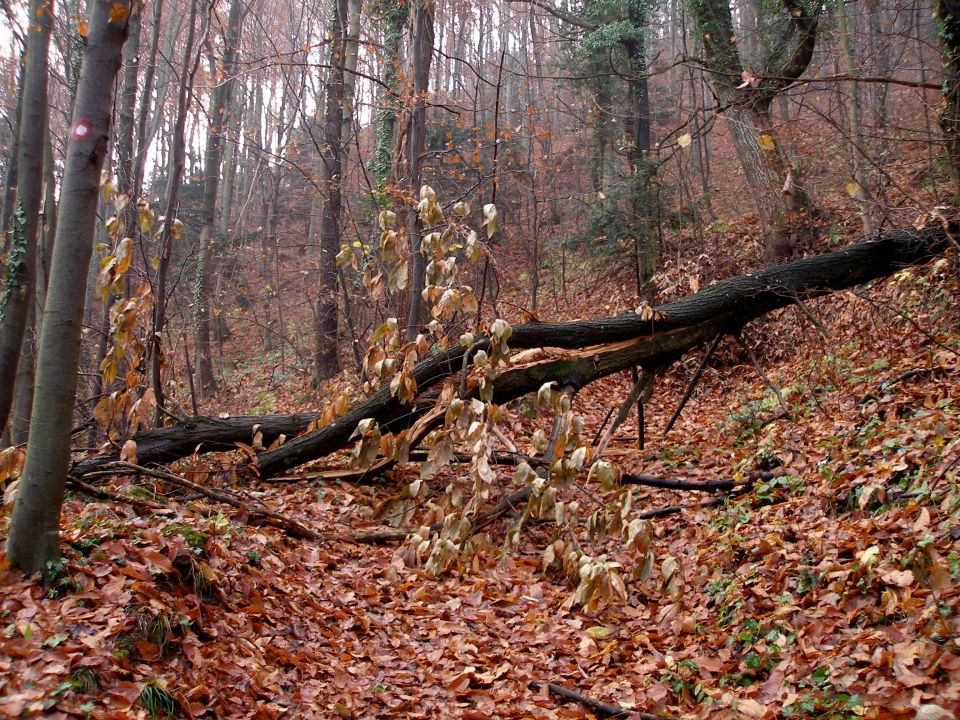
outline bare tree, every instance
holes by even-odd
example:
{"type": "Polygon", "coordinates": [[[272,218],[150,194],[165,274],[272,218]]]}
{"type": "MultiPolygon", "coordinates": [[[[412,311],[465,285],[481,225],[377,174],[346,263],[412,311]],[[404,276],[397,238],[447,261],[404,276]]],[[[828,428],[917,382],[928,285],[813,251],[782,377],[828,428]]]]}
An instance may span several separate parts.
{"type": "Polygon", "coordinates": [[[321,155],[323,173],[321,188],[322,208],[320,252],[320,282],[315,337],[316,341],[314,381],[317,384],[340,371],[337,347],[338,327],[337,276],[336,258],[340,245],[341,188],[343,169],[344,76],[346,57],[347,11],[347,0],[332,0],[330,68],[327,82],[324,133],[321,155]]]}

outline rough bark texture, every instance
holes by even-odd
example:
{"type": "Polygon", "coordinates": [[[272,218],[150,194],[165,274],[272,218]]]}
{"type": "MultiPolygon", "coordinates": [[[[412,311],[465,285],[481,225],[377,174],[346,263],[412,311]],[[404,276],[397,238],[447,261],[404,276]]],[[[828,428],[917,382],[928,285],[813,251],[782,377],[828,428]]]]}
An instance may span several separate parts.
{"type": "Polygon", "coordinates": [[[385,57],[383,77],[383,89],[379,101],[380,110],[377,117],[377,140],[372,167],[377,190],[381,191],[391,181],[392,151],[394,144],[395,128],[398,116],[397,91],[402,35],[403,28],[409,15],[409,3],[395,0],[380,3],[383,14],[380,20],[384,28],[383,50],[385,57]]]}
{"type": "Polygon", "coordinates": [[[755,71],[747,67],[738,47],[729,2],[725,0],[687,0],[702,44],[711,88],[723,107],[731,132],[737,156],[742,166],[766,234],[767,260],[777,260],[789,255],[797,240],[789,235],[793,213],[804,211],[808,202],[792,171],[770,121],[770,105],[775,96],[803,74],[812,59],[819,23],[819,4],[813,3],[810,9],[800,0],[781,0],[786,22],[778,26],[778,35],[765,38],[767,51],[755,71]]]}
{"type": "Polygon", "coordinates": [[[323,167],[321,236],[320,283],[315,333],[316,342],[314,380],[316,384],[336,374],[340,370],[337,348],[338,328],[337,275],[336,259],[340,243],[342,152],[345,48],[347,25],[347,0],[333,0],[332,34],[329,77],[327,82],[324,136],[321,157],[323,167]]]}
{"type": "MultiPolygon", "coordinates": [[[[420,157],[425,145],[426,119],[426,98],[429,88],[429,78],[434,39],[434,6],[431,0],[419,0],[414,9],[413,55],[414,101],[409,133],[409,163],[410,171],[409,186],[412,197],[418,198],[421,182],[420,157]]],[[[407,341],[414,341],[424,320],[425,310],[422,294],[425,282],[426,259],[421,252],[422,231],[415,206],[410,206],[407,215],[407,227],[410,238],[410,304],[406,332],[407,341]]]]}
{"type": "Polygon", "coordinates": [[[22,113],[24,84],[25,58],[21,55],[16,86],[17,90],[17,101],[12,116],[8,114],[6,120],[12,131],[8,165],[4,179],[2,202],[2,209],[0,209],[0,232],[2,236],[0,243],[0,253],[5,254],[8,250],[9,236],[6,231],[8,227],[15,203],[18,173],[19,139],[19,126],[22,113]]]}
{"type": "Polygon", "coordinates": [[[21,115],[19,123],[18,174],[16,197],[10,218],[10,239],[9,254],[2,270],[2,292],[0,296],[0,432],[6,427],[13,400],[15,381],[22,343],[35,293],[37,242],[42,194],[43,164],[47,108],[48,50],[53,18],[53,0],[32,0],[29,7],[29,20],[21,115]]]}
{"type": "Polygon", "coordinates": [[[52,269],[41,336],[31,434],[6,551],[11,566],[29,573],[41,571],[58,555],[58,532],[68,464],[80,349],[82,313],[98,202],[100,174],[109,143],[114,80],[120,67],[122,45],[126,39],[130,3],[117,0],[96,0],[92,5],[86,51],[75,104],[71,135],[67,150],[52,269]]]}
{"type": "MultiPolygon", "coordinates": [[[[513,349],[558,348],[570,351],[532,359],[502,373],[495,383],[494,402],[502,403],[538,389],[544,382],[555,381],[561,386],[582,387],[602,377],[639,365],[649,369],[664,367],[684,353],[721,332],[734,333],[744,325],[772,310],[793,304],[797,299],[813,298],[890,275],[902,267],[922,263],[942,252],[950,242],[941,226],[918,231],[900,230],[841,250],[722,281],[695,294],[660,307],[661,320],[645,321],[635,314],[591,321],[556,323],[533,323],[514,327],[509,343],[513,349]]],[[[313,432],[291,440],[257,457],[261,476],[275,475],[345,447],[360,420],[374,417],[384,430],[395,432],[412,424],[435,404],[426,393],[441,380],[461,373],[465,348],[457,346],[419,363],[413,371],[419,394],[412,405],[401,404],[386,387],[336,421],[313,432]]],[[[193,425],[151,431],[135,436],[141,463],[172,459],[192,453],[198,444],[205,444],[201,450],[219,449],[233,442],[249,442],[254,424],[261,424],[265,443],[282,432],[288,435],[305,430],[316,415],[245,417],[224,422],[205,418],[193,421],[193,425]]],[[[88,458],[75,468],[76,475],[86,473],[116,459],[116,455],[88,458]]]]}
{"type": "Polygon", "coordinates": [[[960,197],[960,0],[939,0],[936,7],[936,15],[939,25],[939,33],[944,71],[944,102],[941,112],[941,128],[954,179],[956,194],[960,197]]]}

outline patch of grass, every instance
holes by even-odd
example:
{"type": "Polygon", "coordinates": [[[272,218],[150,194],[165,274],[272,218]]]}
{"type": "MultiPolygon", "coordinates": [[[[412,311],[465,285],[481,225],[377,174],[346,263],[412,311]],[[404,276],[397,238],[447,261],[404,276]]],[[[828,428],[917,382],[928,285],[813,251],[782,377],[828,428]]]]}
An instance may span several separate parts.
{"type": "Polygon", "coordinates": [[[754,496],[760,504],[772,504],[785,501],[788,495],[801,493],[804,489],[804,485],[801,479],[797,477],[784,475],[775,477],[756,485],[754,492],[754,496]]]}
{"type": "Polygon", "coordinates": [[[180,523],[168,525],[161,532],[163,536],[168,537],[175,535],[182,537],[188,547],[197,555],[204,555],[205,547],[209,536],[205,533],[180,523]]]}
{"type": "Polygon", "coordinates": [[[69,678],[61,683],[50,697],[58,697],[69,692],[89,693],[95,691],[99,686],[99,679],[95,671],[90,668],[81,667],[73,670],[69,678]]]}
{"type": "Polygon", "coordinates": [[[180,714],[180,707],[173,695],[157,681],[153,681],[144,687],[139,697],[139,702],[150,715],[153,720],[160,718],[174,718],[180,714]]]}
{"type": "Polygon", "coordinates": [[[155,502],[162,504],[166,504],[167,502],[166,498],[145,487],[139,486],[133,486],[126,492],[129,496],[136,499],[140,499],[155,502]]]}
{"type": "Polygon", "coordinates": [[[251,413],[257,415],[267,414],[273,411],[276,407],[276,397],[269,391],[264,390],[257,393],[255,397],[256,405],[251,409],[251,413]]]}

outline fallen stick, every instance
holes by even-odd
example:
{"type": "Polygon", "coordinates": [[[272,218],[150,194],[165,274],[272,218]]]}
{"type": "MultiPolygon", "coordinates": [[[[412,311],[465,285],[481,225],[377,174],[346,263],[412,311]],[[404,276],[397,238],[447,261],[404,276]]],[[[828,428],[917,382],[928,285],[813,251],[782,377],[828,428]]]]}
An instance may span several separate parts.
{"type": "Polygon", "coordinates": [[[728,498],[736,497],[745,493],[749,490],[749,486],[741,486],[728,494],[724,495],[700,503],[669,506],[639,513],[635,516],[639,519],[653,519],[677,514],[689,509],[703,509],[721,506],[728,498]]]}
{"type": "Polygon", "coordinates": [[[663,432],[663,436],[667,435],[673,427],[698,384],[707,364],[719,345],[725,334],[721,332],[717,334],[699,364],[693,376],[689,382],[684,394],[681,400],[667,424],[663,432]]]}
{"type": "Polygon", "coordinates": [[[621,483],[627,485],[637,485],[665,489],[700,491],[711,493],[729,491],[739,486],[743,486],[747,482],[759,480],[769,480],[777,476],[772,472],[756,472],[746,476],[744,481],[728,480],[698,481],[689,481],[669,479],[639,474],[624,474],[621,479],[621,483]]]}
{"type": "Polygon", "coordinates": [[[72,476],[68,476],[67,483],[68,487],[82,492],[86,494],[115,502],[127,504],[138,509],[153,512],[164,509],[163,505],[145,500],[123,495],[94,486],[72,476]]]}
{"type": "Polygon", "coordinates": [[[632,711],[604,703],[554,683],[544,683],[537,681],[531,681],[527,686],[532,689],[538,691],[545,685],[549,692],[565,699],[575,701],[606,717],[636,717],[642,720],[670,720],[671,716],[632,711]]]}
{"type": "Polygon", "coordinates": [[[265,507],[253,508],[234,496],[211,489],[169,472],[148,468],[128,462],[119,461],[103,465],[96,474],[134,473],[156,478],[177,486],[194,491],[208,498],[248,513],[251,520],[278,528],[295,538],[319,541],[329,540],[330,536],[324,535],[308,528],[301,523],[265,507]]]}

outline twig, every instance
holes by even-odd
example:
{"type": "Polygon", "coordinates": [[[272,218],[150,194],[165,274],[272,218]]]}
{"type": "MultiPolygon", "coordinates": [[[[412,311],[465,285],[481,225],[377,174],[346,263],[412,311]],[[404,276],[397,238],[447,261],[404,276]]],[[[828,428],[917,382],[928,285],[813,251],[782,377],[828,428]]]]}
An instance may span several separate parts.
{"type": "Polygon", "coordinates": [[[635,403],[644,403],[652,390],[656,372],[644,370],[620,408],[619,412],[599,443],[595,454],[597,457],[601,456],[616,430],[627,418],[635,403]]]}
{"type": "Polygon", "coordinates": [[[824,339],[829,339],[830,335],[826,327],[821,323],[819,319],[815,317],[810,309],[798,298],[794,296],[793,300],[794,304],[819,332],[824,339]]]}
{"type": "Polygon", "coordinates": [[[594,448],[598,443],[605,428],[609,420],[615,409],[615,406],[611,405],[609,408],[607,413],[601,424],[598,428],[591,444],[594,448]]]}
{"type": "Polygon", "coordinates": [[[192,411],[195,418],[198,414],[198,408],[194,383],[193,374],[193,370],[190,359],[188,344],[185,337],[183,338],[184,346],[183,344],[187,372],[192,411]]]}
{"type": "Polygon", "coordinates": [[[518,454],[518,449],[514,443],[494,424],[491,424],[490,429],[495,438],[497,438],[510,453],[518,454]]]}
{"type": "Polygon", "coordinates": [[[639,513],[635,517],[641,519],[653,519],[678,514],[687,509],[701,509],[717,507],[723,504],[727,499],[739,496],[749,491],[750,485],[736,487],[731,493],[698,503],[669,506],[639,513]]]}
{"type": "Polygon", "coordinates": [[[752,349],[743,339],[739,332],[735,334],[735,338],[748,355],[749,358],[760,376],[774,393],[785,415],[789,413],[788,407],[785,402],[780,389],[766,374],[752,349]]]}
{"type": "Polygon", "coordinates": [[[718,333],[712,342],[707,352],[701,360],[696,371],[688,384],[687,388],[678,406],[671,417],[663,433],[663,437],[668,434],[677,420],[696,387],[705,369],[706,365],[719,345],[725,333],[718,333]]]}
{"type": "Polygon", "coordinates": [[[580,703],[592,710],[606,717],[625,717],[630,716],[637,717],[643,720],[670,720],[672,716],[653,714],[633,711],[610,705],[586,696],[578,692],[553,683],[543,683],[539,681],[530,681],[528,688],[538,691],[545,685],[549,692],[562,698],[580,703]]]}
{"type": "Polygon", "coordinates": [[[468,370],[472,357],[480,350],[489,347],[490,343],[490,338],[483,338],[474,343],[463,356],[461,372],[461,378],[459,388],[459,396],[461,399],[465,398],[468,375],[468,370]]]}
{"type": "Polygon", "coordinates": [[[871,400],[876,400],[879,393],[881,393],[899,383],[912,378],[918,375],[935,372],[940,368],[929,366],[927,367],[919,367],[906,370],[889,379],[882,382],[873,390],[867,393],[858,403],[863,405],[871,400]]]}
{"type": "MultiPolygon", "coordinates": [[[[362,544],[381,544],[404,541],[409,535],[416,532],[417,528],[407,528],[394,530],[374,531],[359,533],[342,533],[334,535],[333,539],[362,544]]],[[[470,533],[472,535],[504,514],[515,509],[530,499],[531,491],[530,487],[525,487],[503,500],[495,507],[478,516],[470,533]]],[[[429,526],[430,532],[439,532],[442,528],[444,523],[435,523],[429,526]]]]}
{"type": "Polygon", "coordinates": [[[103,468],[103,472],[127,472],[140,474],[156,478],[177,486],[189,489],[208,498],[249,513],[251,519],[277,528],[298,539],[321,541],[330,539],[329,537],[310,529],[301,523],[265,507],[251,508],[245,503],[234,496],[210,489],[169,472],[157,470],[126,462],[119,461],[107,464],[103,468]]]}
{"type": "MultiPolygon", "coordinates": [[[[639,450],[643,450],[645,445],[645,430],[644,401],[642,398],[638,398],[636,405],[637,413],[637,441],[639,450]]],[[[634,383],[639,382],[641,369],[637,366],[634,366],[631,371],[631,377],[634,383]]]]}
{"type": "Polygon", "coordinates": [[[110,500],[114,502],[123,503],[142,510],[154,512],[164,509],[164,506],[158,503],[123,495],[88,484],[73,476],[68,476],[67,481],[67,486],[92,496],[110,500]]]}
{"type": "Polygon", "coordinates": [[[896,314],[905,320],[932,343],[944,350],[955,353],[955,349],[941,342],[932,334],[926,330],[923,326],[907,313],[889,302],[883,301],[870,297],[863,292],[852,291],[854,295],[874,306],[886,309],[896,314]]]}

